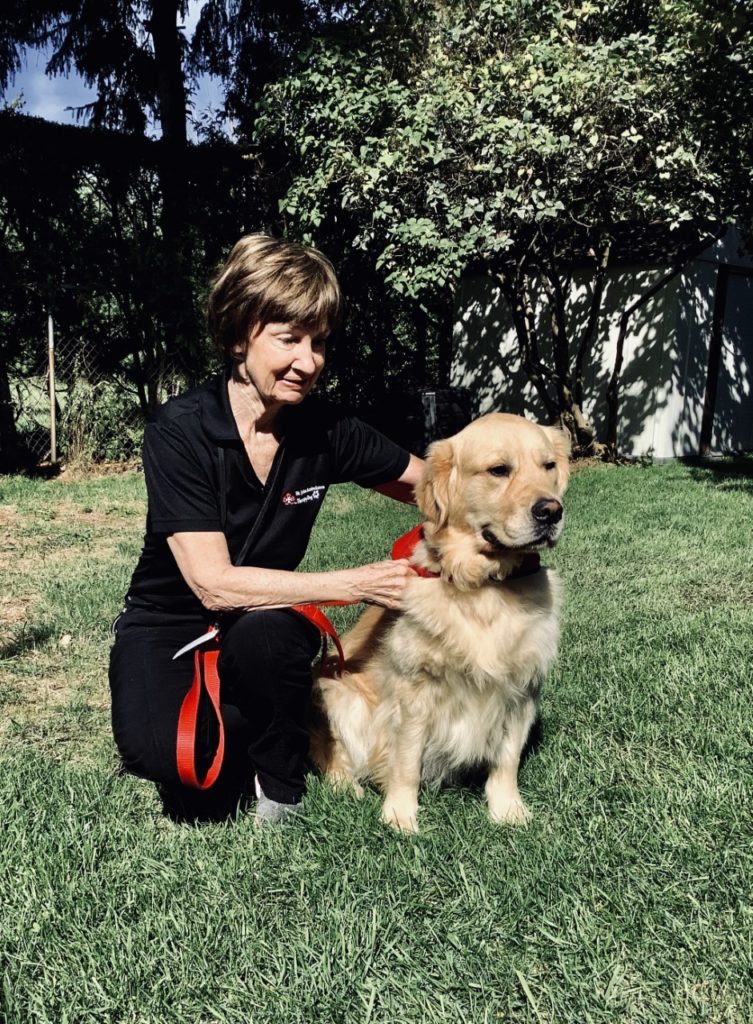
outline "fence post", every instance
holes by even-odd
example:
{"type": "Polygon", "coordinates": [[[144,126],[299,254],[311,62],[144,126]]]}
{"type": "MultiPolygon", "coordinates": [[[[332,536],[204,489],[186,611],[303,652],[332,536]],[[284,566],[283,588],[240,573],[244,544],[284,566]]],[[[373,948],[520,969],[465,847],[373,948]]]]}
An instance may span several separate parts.
{"type": "Polygon", "coordinates": [[[55,362],[54,339],[54,328],[52,314],[48,311],[48,352],[49,374],[50,420],[50,435],[51,462],[54,466],[57,462],[56,412],[55,387],[55,362]]]}

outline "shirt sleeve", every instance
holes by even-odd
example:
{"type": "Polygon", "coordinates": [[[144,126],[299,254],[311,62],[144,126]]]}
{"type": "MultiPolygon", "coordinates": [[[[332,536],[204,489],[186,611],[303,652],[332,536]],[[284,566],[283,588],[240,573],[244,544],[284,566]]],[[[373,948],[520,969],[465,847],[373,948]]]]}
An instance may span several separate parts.
{"type": "Polygon", "coordinates": [[[355,417],[345,416],[338,421],[332,432],[332,443],[335,471],[335,483],[353,481],[364,487],[373,487],[396,480],[403,474],[410,460],[410,454],[377,430],[355,417]]]}
{"type": "Polygon", "coordinates": [[[207,466],[202,463],[178,427],[171,423],[158,422],[146,425],[144,437],[143,460],[148,497],[148,529],[154,533],[169,533],[185,531],[206,532],[222,531],[218,497],[207,466]]]}

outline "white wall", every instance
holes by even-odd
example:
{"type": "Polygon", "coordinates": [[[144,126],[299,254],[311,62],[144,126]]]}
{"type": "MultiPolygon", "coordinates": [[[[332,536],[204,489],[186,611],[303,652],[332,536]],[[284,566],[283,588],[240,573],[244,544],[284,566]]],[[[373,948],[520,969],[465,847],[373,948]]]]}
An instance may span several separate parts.
{"type": "MultiPolygon", "coordinates": [[[[698,454],[718,261],[734,262],[739,266],[753,265],[738,253],[736,236],[731,231],[633,314],[626,334],[620,394],[619,447],[631,457],[652,453],[656,459],[698,454]]],[[[544,409],[522,370],[511,316],[498,285],[489,277],[467,276],[460,284],[456,307],[452,384],[469,388],[477,414],[500,408],[544,421],[544,409]]],[[[753,448],[752,394],[753,388],[753,280],[731,276],[728,296],[723,367],[718,394],[715,443],[720,449],[753,448]]],[[[606,426],[606,387],[613,368],[621,313],[668,271],[666,267],[622,266],[608,276],[594,351],[586,366],[584,410],[603,437],[606,426]]],[[[568,306],[569,329],[574,339],[583,330],[590,307],[591,275],[574,273],[568,306]]],[[[539,293],[537,313],[542,349],[550,344],[546,307],[539,293]]]]}

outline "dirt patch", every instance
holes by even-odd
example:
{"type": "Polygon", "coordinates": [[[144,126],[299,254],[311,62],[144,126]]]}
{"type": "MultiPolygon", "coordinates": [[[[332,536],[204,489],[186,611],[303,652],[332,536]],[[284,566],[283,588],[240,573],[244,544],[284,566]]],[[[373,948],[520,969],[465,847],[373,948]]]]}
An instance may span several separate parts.
{"type": "Polygon", "coordinates": [[[123,462],[107,462],[85,465],[74,465],[63,464],[56,478],[59,483],[64,484],[77,483],[86,480],[92,480],[126,473],[141,470],[142,466],[142,459],[133,459],[123,462]]]}
{"type": "Polygon", "coordinates": [[[16,525],[21,519],[16,510],[15,506],[7,505],[0,505],[0,529],[10,528],[16,525]]]}
{"type": "Polygon", "coordinates": [[[134,513],[144,513],[143,503],[135,502],[126,505],[119,503],[118,510],[101,509],[86,507],[68,502],[56,505],[56,522],[67,525],[73,523],[80,525],[93,526],[111,531],[115,529],[125,531],[143,527],[140,520],[135,514],[124,514],[122,510],[126,508],[132,509],[134,513]]]}
{"type": "Polygon", "coordinates": [[[5,647],[15,638],[20,628],[32,618],[33,610],[38,602],[38,595],[8,595],[2,594],[0,598],[0,647],[5,647]]]}

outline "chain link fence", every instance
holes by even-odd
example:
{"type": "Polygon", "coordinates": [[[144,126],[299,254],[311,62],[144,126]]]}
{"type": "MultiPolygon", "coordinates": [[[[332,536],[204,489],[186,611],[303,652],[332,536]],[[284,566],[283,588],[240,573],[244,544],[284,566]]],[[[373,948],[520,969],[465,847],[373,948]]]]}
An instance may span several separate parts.
{"type": "Polygon", "coordinates": [[[71,464],[84,464],[127,461],[140,454],[147,402],[153,406],[182,391],[187,385],[184,375],[164,365],[145,375],[140,366],[137,371],[131,356],[115,369],[104,366],[96,346],[83,339],[54,338],[54,350],[42,346],[24,366],[10,366],[8,376],[18,442],[26,463],[38,465],[61,461],[71,464]]]}

